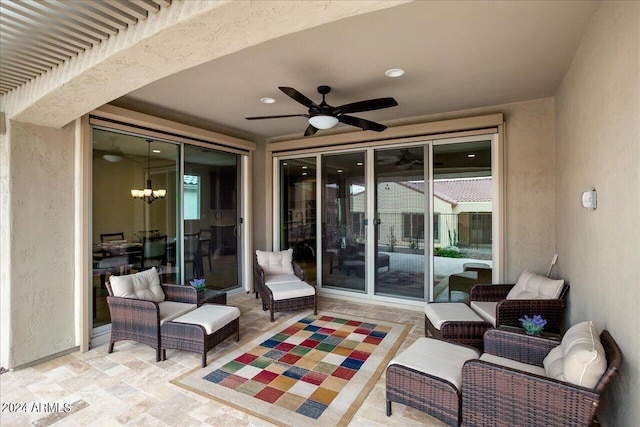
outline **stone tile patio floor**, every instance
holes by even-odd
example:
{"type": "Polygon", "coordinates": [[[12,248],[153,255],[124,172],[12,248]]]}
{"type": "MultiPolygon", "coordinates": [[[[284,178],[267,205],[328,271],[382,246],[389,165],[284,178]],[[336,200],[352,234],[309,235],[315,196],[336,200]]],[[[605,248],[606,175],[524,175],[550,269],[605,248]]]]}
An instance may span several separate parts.
{"type": "MultiPolygon", "coordinates": [[[[167,361],[156,363],[154,350],[147,346],[129,341],[116,343],[114,354],[107,354],[107,344],[101,345],[85,353],[74,352],[40,364],[0,375],[0,399],[2,406],[0,426],[116,426],[125,425],[148,426],[271,426],[268,422],[171,384],[170,380],[199,366],[201,360],[199,354],[167,349],[167,361]],[[64,410],[64,404],[68,405],[68,412],[54,412],[64,410]],[[12,403],[14,411],[6,411],[12,403]]],[[[398,404],[393,404],[393,416],[385,416],[385,378],[384,373],[351,421],[349,426],[403,426],[444,426],[441,422],[420,411],[398,404]]],[[[319,309],[414,325],[399,351],[407,347],[419,337],[424,336],[423,312],[319,297],[319,309]]],[[[241,342],[271,327],[267,312],[263,312],[260,303],[252,294],[229,295],[228,303],[241,309],[241,342]]],[[[237,344],[232,339],[222,343],[208,353],[209,361],[237,344]]],[[[286,313],[277,313],[277,319],[284,317],[286,313]]]]}

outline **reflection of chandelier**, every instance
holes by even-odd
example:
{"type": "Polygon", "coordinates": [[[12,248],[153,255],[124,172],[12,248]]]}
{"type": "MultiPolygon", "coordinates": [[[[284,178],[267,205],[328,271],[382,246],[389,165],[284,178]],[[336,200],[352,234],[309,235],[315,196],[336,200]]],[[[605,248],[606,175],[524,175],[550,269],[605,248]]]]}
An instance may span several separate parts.
{"type": "Polygon", "coordinates": [[[152,183],[150,177],[150,145],[152,141],[151,139],[147,139],[148,145],[148,176],[147,183],[145,188],[141,190],[137,189],[131,189],[131,196],[136,199],[140,199],[146,201],[149,205],[155,200],[164,198],[166,195],[166,189],[159,189],[153,190],[152,183]]]}

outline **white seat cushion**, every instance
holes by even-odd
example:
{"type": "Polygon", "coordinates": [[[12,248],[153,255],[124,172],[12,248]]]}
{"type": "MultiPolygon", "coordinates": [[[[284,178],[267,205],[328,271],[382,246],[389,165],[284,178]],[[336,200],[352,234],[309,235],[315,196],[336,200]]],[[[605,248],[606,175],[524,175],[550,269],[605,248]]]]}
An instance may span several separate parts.
{"type": "Polygon", "coordinates": [[[471,348],[457,345],[443,341],[429,338],[419,338],[405,350],[394,358],[388,365],[401,365],[442,379],[452,384],[459,390],[461,389],[462,375],[462,367],[467,360],[477,359],[480,355],[478,351],[471,348]]]}
{"type": "Polygon", "coordinates": [[[566,381],[574,384],[589,388],[594,388],[606,370],[607,366],[606,354],[600,341],[598,332],[594,324],[590,321],[585,321],[572,326],[565,334],[562,340],[563,358],[563,376],[566,381]]]}
{"type": "Polygon", "coordinates": [[[564,280],[555,280],[542,276],[536,274],[530,270],[525,270],[520,276],[517,282],[507,295],[506,299],[558,299],[564,284],[564,280]]]}
{"type": "Polygon", "coordinates": [[[203,326],[208,336],[225,326],[240,316],[240,311],[237,307],[222,305],[210,304],[206,304],[181,316],[173,319],[173,322],[196,324],[203,326]]]}
{"type": "Polygon", "coordinates": [[[298,280],[294,282],[271,284],[266,285],[271,291],[273,295],[273,299],[276,301],[315,295],[315,288],[311,285],[303,281],[298,280]]]}
{"type": "Polygon", "coordinates": [[[476,313],[485,321],[491,324],[494,328],[496,325],[496,312],[497,302],[487,301],[472,301],[470,304],[472,310],[476,313]]]}
{"type": "Polygon", "coordinates": [[[490,354],[484,353],[480,358],[480,360],[499,365],[542,376],[547,376],[546,372],[544,368],[533,365],[527,364],[514,360],[490,354]]]}
{"type": "Polygon", "coordinates": [[[257,262],[259,266],[263,269],[265,275],[294,274],[293,265],[293,249],[292,248],[282,251],[272,252],[256,250],[257,262]]]}
{"type": "Polygon", "coordinates": [[[282,274],[280,275],[265,275],[265,284],[273,284],[291,282],[302,281],[294,274],[282,274]]]}
{"type": "Polygon", "coordinates": [[[159,309],[160,324],[162,325],[164,322],[173,320],[174,319],[197,308],[197,304],[193,304],[171,301],[165,301],[158,303],[159,309]]]}
{"type": "Polygon", "coordinates": [[[425,314],[436,329],[440,330],[443,323],[449,321],[476,321],[481,322],[484,320],[479,316],[464,303],[429,303],[425,305],[425,314]]]}
{"type": "Polygon", "coordinates": [[[109,280],[114,296],[158,302],[164,301],[165,295],[160,284],[159,274],[154,266],[153,268],[133,274],[118,276],[111,276],[109,280]]]}

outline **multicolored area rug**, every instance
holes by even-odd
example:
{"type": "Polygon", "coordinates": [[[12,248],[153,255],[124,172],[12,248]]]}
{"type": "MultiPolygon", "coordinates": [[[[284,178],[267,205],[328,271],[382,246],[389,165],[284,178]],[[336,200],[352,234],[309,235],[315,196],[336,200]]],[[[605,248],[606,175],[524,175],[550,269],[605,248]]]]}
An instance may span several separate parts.
{"type": "Polygon", "coordinates": [[[350,315],[324,312],[314,316],[310,310],[293,316],[265,333],[213,361],[205,368],[198,368],[172,381],[176,385],[224,403],[279,425],[290,426],[341,426],[347,424],[373,387],[411,328],[407,325],[359,318],[350,315]]]}

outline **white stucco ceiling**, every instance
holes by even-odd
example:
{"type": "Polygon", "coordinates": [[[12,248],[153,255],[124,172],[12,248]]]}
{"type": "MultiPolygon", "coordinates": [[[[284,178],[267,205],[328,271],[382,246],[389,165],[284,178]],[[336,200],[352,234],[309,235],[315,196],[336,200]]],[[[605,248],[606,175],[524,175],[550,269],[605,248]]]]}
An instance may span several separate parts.
{"type": "MultiPolygon", "coordinates": [[[[326,101],[334,106],[366,99],[390,96],[398,100],[398,107],[352,115],[388,124],[412,123],[429,114],[535,99],[554,95],[578,47],[585,30],[599,3],[588,1],[480,1],[465,2],[418,1],[345,19],[268,41],[161,79],[115,100],[113,104],[247,138],[278,140],[301,137],[307,125],[305,117],[252,121],[246,121],[246,116],[306,113],[306,109],[278,90],[278,86],[292,86],[316,102],[322,100],[315,90],[319,84],[330,85],[333,89],[326,101]],[[407,70],[403,77],[392,79],[384,75],[385,70],[396,67],[407,70]],[[277,102],[269,105],[260,103],[259,98],[274,97],[277,102]]],[[[353,127],[339,124],[335,129],[318,133],[353,131],[353,127]]]]}

